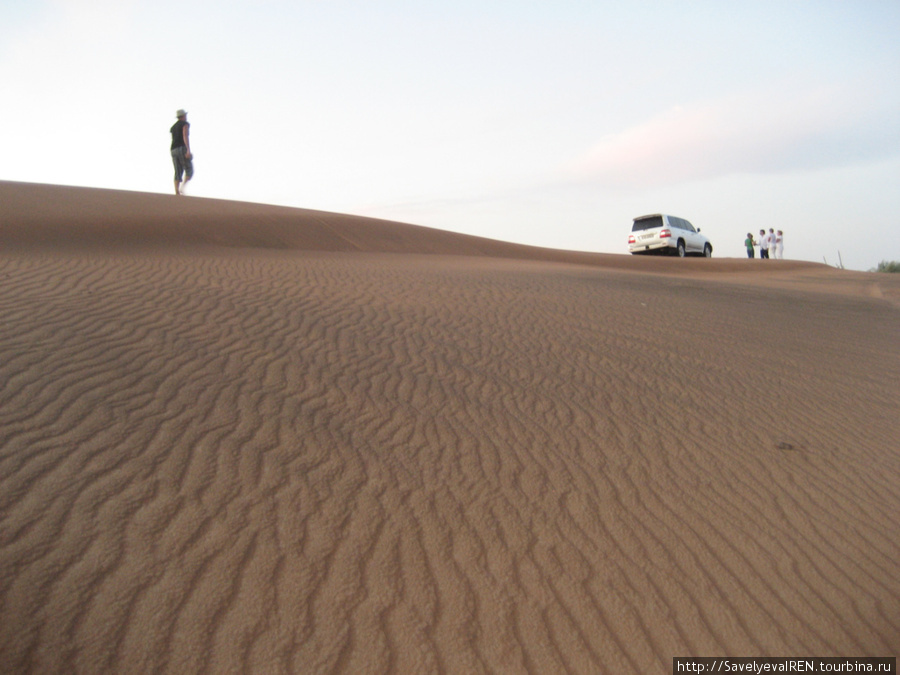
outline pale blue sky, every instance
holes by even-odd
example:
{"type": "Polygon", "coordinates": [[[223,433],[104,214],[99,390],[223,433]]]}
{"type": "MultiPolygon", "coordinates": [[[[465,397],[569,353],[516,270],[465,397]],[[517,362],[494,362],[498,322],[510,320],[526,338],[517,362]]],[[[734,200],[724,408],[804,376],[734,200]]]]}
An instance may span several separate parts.
{"type": "Polygon", "coordinates": [[[168,130],[179,107],[188,109],[197,174],[189,190],[196,196],[256,201],[381,217],[511,241],[559,248],[624,253],[632,217],[661,211],[687,218],[711,237],[718,256],[742,257],[744,234],[764,226],[785,230],[785,257],[836,263],[839,250],[847,267],[867,270],[883,259],[900,260],[900,238],[895,235],[900,205],[900,8],[898,0],[712,2],[419,0],[319,1],[5,0],[0,8],[0,122],[6,131],[0,162],[0,179],[172,193],[168,130]]]}

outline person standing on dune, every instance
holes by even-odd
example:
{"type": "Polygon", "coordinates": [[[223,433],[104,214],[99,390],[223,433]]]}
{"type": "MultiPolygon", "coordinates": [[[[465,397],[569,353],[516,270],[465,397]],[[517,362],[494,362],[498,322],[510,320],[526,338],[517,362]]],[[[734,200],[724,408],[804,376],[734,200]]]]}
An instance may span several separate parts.
{"type": "Polygon", "coordinates": [[[192,154],[190,148],[189,137],[190,125],[187,121],[187,111],[180,109],[176,112],[177,122],[169,129],[172,136],[171,153],[175,171],[174,183],[176,195],[183,195],[182,189],[193,176],[192,154]],[[182,184],[182,176],[186,177],[182,184]]]}
{"type": "Polygon", "coordinates": [[[769,259],[769,254],[768,236],[763,228],[761,229],[759,235],[760,259],[769,259]]]}
{"type": "Polygon", "coordinates": [[[783,230],[778,230],[776,234],[775,243],[776,254],[776,258],[783,259],[783,230]]]}
{"type": "Polygon", "coordinates": [[[754,258],[754,246],[756,243],[753,238],[752,233],[747,233],[747,237],[745,240],[745,245],[747,252],[748,258],[754,258]]]}

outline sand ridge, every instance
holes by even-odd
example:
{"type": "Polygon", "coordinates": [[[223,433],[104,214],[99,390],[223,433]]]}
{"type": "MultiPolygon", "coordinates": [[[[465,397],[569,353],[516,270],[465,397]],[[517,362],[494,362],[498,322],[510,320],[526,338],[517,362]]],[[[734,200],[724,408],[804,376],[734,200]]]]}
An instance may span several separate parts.
{"type": "Polygon", "coordinates": [[[900,647],[898,394],[900,314],[889,301],[866,293],[871,275],[841,275],[808,263],[764,273],[707,267],[668,269],[663,261],[589,259],[496,245],[505,255],[466,249],[474,243],[394,224],[381,234],[350,228],[358,249],[325,249],[293,240],[273,221],[248,244],[239,227],[248,206],[220,204],[215,219],[173,225],[151,245],[95,231],[65,245],[21,239],[22,219],[2,216],[0,240],[18,240],[0,253],[0,658],[2,672],[396,672],[666,673],[674,655],[891,655],[900,647]],[[183,228],[199,230],[231,217],[236,229],[218,243],[183,247],[183,228]]]}
{"type": "Polygon", "coordinates": [[[183,251],[237,249],[318,252],[355,252],[442,255],[528,260],[592,266],[638,273],[712,278],[721,283],[747,283],[779,288],[789,286],[805,290],[879,297],[900,308],[900,282],[891,275],[874,275],[837,270],[820,264],[794,260],[698,259],[677,259],[558,250],[528,246],[372,218],[312,210],[214,199],[183,199],[169,195],[0,181],[0,247],[4,250],[146,251],[156,249],[172,254],[183,251]]]}

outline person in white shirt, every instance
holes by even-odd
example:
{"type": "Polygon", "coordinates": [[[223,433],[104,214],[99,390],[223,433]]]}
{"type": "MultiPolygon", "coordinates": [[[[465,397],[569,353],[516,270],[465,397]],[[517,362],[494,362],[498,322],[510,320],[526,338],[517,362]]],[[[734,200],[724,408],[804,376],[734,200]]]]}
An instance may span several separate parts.
{"type": "Polygon", "coordinates": [[[776,235],[775,242],[776,257],[779,259],[783,259],[783,232],[780,230],[778,230],[776,235]]]}
{"type": "Polygon", "coordinates": [[[760,255],[760,259],[769,259],[768,249],[769,249],[768,237],[764,229],[761,229],[759,239],[760,255]]]}

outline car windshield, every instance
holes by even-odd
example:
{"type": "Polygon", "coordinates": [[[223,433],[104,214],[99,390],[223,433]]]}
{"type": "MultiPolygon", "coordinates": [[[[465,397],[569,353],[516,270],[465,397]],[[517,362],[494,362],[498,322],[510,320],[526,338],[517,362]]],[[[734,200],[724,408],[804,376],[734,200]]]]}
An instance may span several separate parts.
{"type": "Polygon", "coordinates": [[[658,228],[663,226],[662,216],[654,216],[652,217],[639,219],[634,221],[632,231],[634,232],[654,228],[658,228]]]}

